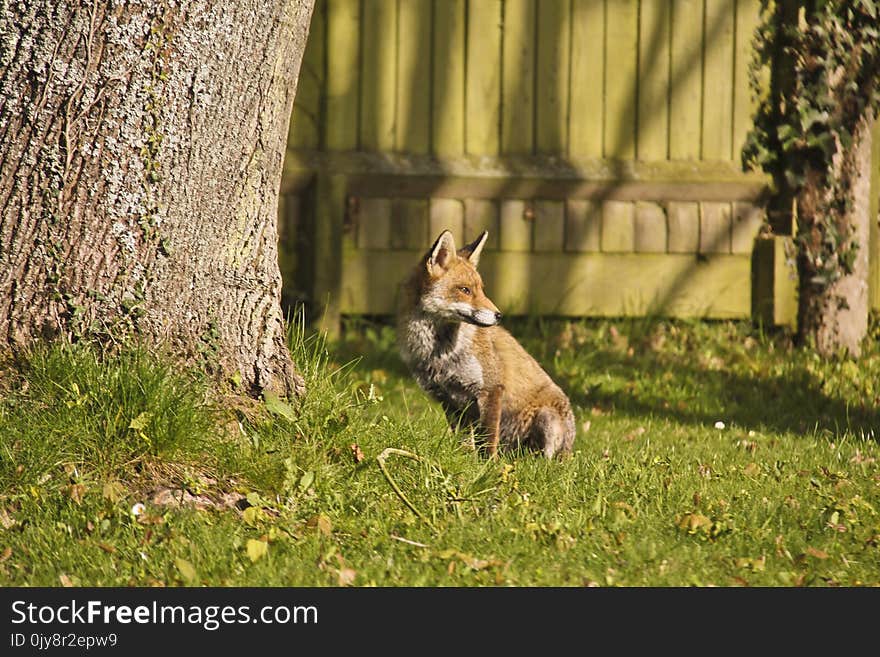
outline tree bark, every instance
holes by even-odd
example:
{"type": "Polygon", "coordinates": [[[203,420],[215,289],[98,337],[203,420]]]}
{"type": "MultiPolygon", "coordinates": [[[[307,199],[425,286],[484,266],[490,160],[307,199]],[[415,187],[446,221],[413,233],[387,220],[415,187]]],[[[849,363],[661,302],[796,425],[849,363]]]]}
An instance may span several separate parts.
{"type": "MultiPolygon", "coordinates": [[[[871,149],[873,116],[869,115],[860,121],[854,135],[852,148],[847,153],[838,148],[831,175],[838,179],[848,176],[850,187],[850,204],[842,219],[851,230],[851,239],[857,246],[856,257],[851,271],[828,286],[818,285],[812,281],[814,271],[802,256],[798,259],[800,284],[798,318],[798,333],[800,341],[813,344],[820,355],[828,356],[845,351],[855,358],[861,355],[862,343],[867,333],[869,308],[869,254],[870,222],[875,219],[870,216],[871,149]]],[[[808,185],[798,199],[798,221],[809,218],[816,208],[829,206],[817,198],[823,191],[808,185]]]]}
{"type": "Polygon", "coordinates": [[[0,0],[0,350],[16,351],[36,341],[63,336],[115,342],[138,339],[190,360],[212,363],[228,376],[238,374],[250,395],[269,389],[284,396],[304,391],[290,357],[280,303],[281,280],[277,258],[277,202],[288,124],[314,0],[163,0],[143,3],[118,0],[0,0]]]}

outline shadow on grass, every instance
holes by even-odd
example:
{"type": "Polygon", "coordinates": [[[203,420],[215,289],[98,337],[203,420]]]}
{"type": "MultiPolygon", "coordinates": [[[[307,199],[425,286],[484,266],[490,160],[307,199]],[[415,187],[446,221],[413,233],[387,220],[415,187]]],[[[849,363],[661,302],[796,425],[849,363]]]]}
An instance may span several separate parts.
{"type": "Polygon", "coordinates": [[[331,352],[335,360],[340,364],[354,362],[354,368],[359,371],[366,372],[381,370],[392,376],[404,379],[410,378],[409,370],[399,356],[393,319],[381,316],[377,317],[346,318],[343,325],[342,338],[332,343],[331,352]]]}
{"type": "Polygon", "coordinates": [[[847,432],[856,436],[877,440],[880,397],[871,380],[878,380],[877,357],[870,359],[874,371],[860,369],[861,364],[844,361],[810,362],[810,353],[787,346],[785,337],[775,343],[782,346],[768,352],[766,343],[720,355],[711,353],[712,345],[698,344],[692,349],[679,354],[656,353],[642,345],[632,350],[600,347],[578,356],[582,366],[589,365],[586,374],[566,365],[564,355],[557,366],[547,361],[548,370],[567,392],[576,407],[637,419],[658,418],[685,425],[713,426],[719,421],[742,429],[780,433],[840,435],[847,432]]]}
{"type": "MultiPolygon", "coordinates": [[[[507,327],[568,394],[577,412],[607,413],[636,420],[663,419],[683,425],[711,427],[718,421],[742,429],[780,433],[840,435],[847,432],[877,440],[880,402],[880,390],[873,382],[880,381],[880,349],[870,344],[860,362],[814,360],[809,351],[792,347],[788,335],[761,336],[748,322],[679,322],[659,319],[566,321],[534,318],[509,321],[507,327]],[[560,338],[569,326],[580,326],[579,343],[567,344],[560,338]]],[[[355,369],[367,373],[379,370],[406,381],[412,378],[398,355],[391,322],[371,320],[348,326],[344,338],[333,346],[333,355],[340,364],[356,360],[355,369]]]]}

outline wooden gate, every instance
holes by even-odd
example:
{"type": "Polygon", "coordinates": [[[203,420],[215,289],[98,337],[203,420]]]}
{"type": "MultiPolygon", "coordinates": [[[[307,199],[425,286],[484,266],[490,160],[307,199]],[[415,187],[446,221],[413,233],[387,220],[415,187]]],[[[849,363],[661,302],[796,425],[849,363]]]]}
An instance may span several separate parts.
{"type": "MultiPolygon", "coordinates": [[[[312,303],[331,329],[343,314],[385,314],[393,312],[397,284],[442,229],[449,228],[460,242],[488,228],[490,237],[481,265],[489,295],[504,312],[581,316],[660,315],[724,318],[748,317],[753,311],[752,258],[768,189],[767,177],[741,170],[740,151],[751,122],[753,103],[748,83],[752,35],[759,17],[760,0],[318,0],[299,83],[282,188],[285,281],[312,303]]],[[[793,293],[782,283],[775,296],[793,293]]]]}

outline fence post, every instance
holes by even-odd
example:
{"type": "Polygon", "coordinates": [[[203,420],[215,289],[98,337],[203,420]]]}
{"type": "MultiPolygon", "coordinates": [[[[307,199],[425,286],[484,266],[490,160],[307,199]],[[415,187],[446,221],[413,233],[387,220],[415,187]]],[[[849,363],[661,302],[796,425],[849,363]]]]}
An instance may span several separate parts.
{"type": "Polygon", "coordinates": [[[340,331],[341,313],[341,292],[343,247],[342,243],[347,203],[348,180],[346,176],[322,171],[316,176],[315,185],[314,232],[314,274],[313,297],[315,312],[311,324],[332,339],[338,337],[340,331]]]}

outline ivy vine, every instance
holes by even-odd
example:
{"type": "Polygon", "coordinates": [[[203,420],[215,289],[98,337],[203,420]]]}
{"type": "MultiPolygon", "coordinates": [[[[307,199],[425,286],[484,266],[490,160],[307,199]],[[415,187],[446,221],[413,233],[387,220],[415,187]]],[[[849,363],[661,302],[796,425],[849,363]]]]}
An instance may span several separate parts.
{"type": "Polygon", "coordinates": [[[751,84],[761,103],[743,152],[743,164],[749,168],[760,168],[772,175],[779,195],[797,202],[797,228],[794,234],[802,280],[821,292],[845,275],[852,273],[858,247],[849,218],[852,201],[852,187],[857,171],[847,164],[860,124],[869,112],[877,113],[880,97],[877,79],[880,74],[880,2],[875,0],[762,0],[762,20],[755,38],[756,58],[752,66],[751,84]]]}

